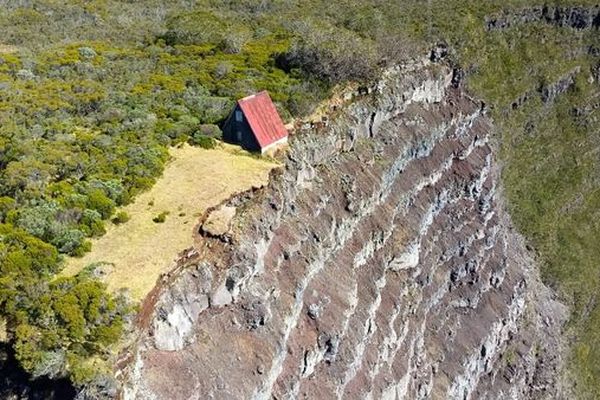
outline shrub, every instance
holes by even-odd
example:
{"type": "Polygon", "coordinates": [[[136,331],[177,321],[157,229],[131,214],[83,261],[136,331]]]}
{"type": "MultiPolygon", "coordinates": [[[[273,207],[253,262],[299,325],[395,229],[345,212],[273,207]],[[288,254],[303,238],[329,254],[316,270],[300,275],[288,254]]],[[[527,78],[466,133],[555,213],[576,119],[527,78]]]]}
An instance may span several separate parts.
{"type": "Polygon", "coordinates": [[[124,223],[128,221],[129,221],[130,217],[127,212],[123,211],[118,211],[115,216],[112,220],[113,223],[117,225],[120,224],[124,223]]]}
{"type": "Polygon", "coordinates": [[[97,56],[97,54],[95,50],[89,47],[80,47],[78,50],[80,56],[85,59],[92,59],[97,56]]]}
{"type": "Polygon", "coordinates": [[[15,209],[16,207],[16,201],[10,197],[4,196],[0,198],[0,222],[4,222],[7,216],[10,211],[15,209]]]}
{"type": "Polygon", "coordinates": [[[57,203],[51,202],[42,202],[38,205],[27,208],[22,208],[19,213],[16,225],[22,228],[30,234],[44,240],[52,240],[51,233],[58,209],[57,203]]]}
{"type": "Polygon", "coordinates": [[[166,220],[166,218],[169,213],[168,211],[164,211],[162,212],[153,218],[153,222],[158,223],[164,223],[166,220]]]}
{"type": "Polygon", "coordinates": [[[199,96],[195,98],[187,100],[188,105],[193,112],[198,114],[200,120],[207,124],[214,124],[218,123],[226,118],[231,110],[234,103],[231,98],[211,96],[199,96]]]}
{"type": "Polygon", "coordinates": [[[32,80],[35,78],[35,74],[29,70],[25,69],[20,69],[16,74],[17,78],[24,80],[32,80]]]}
{"type": "MultiPolygon", "coordinates": [[[[151,2],[111,1],[96,2],[45,1],[39,12],[22,2],[3,1],[0,11],[3,42],[19,46],[0,55],[0,166],[0,196],[0,219],[15,226],[0,224],[0,305],[10,326],[18,357],[27,371],[42,375],[70,375],[75,382],[88,382],[97,374],[108,343],[118,339],[124,319],[103,287],[80,286],[79,278],[50,283],[61,266],[58,250],[81,256],[91,245],[85,238],[103,233],[103,219],[109,219],[115,209],[155,183],[168,157],[167,146],[184,140],[201,147],[213,147],[219,132],[214,125],[226,118],[237,98],[267,88],[285,116],[309,113],[334,84],[370,78],[377,68],[420,55],[427,43],[443,39],[457,50],[456,61],[473,71],[466,83],[495,106],[514,99],[537,82],[551,82],[576,64],[584,65],[586,58],[574,54],[573,49],[588,48],[596,36],[534,25],[529,35],[526,27],[486,34],[483,16],[511,6],[528,5],[524,0],[479,2],[436,1],[423,8],[422,1],[406,0],[399,5],[377,0],[337,2],[319,0],[300,2],[249,0],[198,1],[176,0],[161,3],[159,12],[148,12],[151,2]],[[59,299],[77,290],[76,300],[60,309],[73,323],[61,318],[49,299],[59,299]],[[84,344],[72,342],[71,332],[79,332],[77,309],[85,315],[84,344]],[[128,36],[110,26],[126,24],[128,36]],[[93,20],[102,15],[101,30],[93,20]],[[123,20],[123,14],[140,16],[123,20]],[[419,38],[415,48],[409,41],[419,38]],[[547,57],[566,54],[570,57],[547,57]]],[[[557,279],[565,274],[586,283],[582,270],[599,277],[593,266],[579,267],[596,259],[593,245],[586,245],[569,230],[548,234],[555,221],[540,222],[540,216],[551,218],[559,207],[545,190],[569,179],[565,171],[576,171],[569,162],[580,156],[554,157],[551,167],[562,164],[560,175],[547,183],[538,175],[552,172],[531,157],[541,154],[556,154],[556,149],[595,147],[581,139],[576,146],[561,141],[547,152],[535,151],[552,140],[541,140],[526,147],[536,154],[522,154],[523,166],[533,168],[528,175],[514,159],[508,161],[507,178],[513,173],[517,182],[506,187],[518,210],[513,216],[527,233],[560,239],[558,255],[567,256],[581,247],[577,260],[555,259],[557,279]],[[517,194],[515,190],[528,181],[538,183],[517,194]]],[[[598,234],[582,222],[573,221],[573,232],[588,228],[587,240],[597,240],[598,234]]],[[[588,287],[582,294],[580,303],[591,304],[596,287],[588,287]]],[[[587,352],[586,361],[596,369],[597,352],[587,352]]],[[[561,187],[560,193],[580,193],[582,188],[561,187]]],[[[593,183],[596,170],[579,174],[593,183]]],[[[583,203],[598,208],[591,195],[586,195],[583,203]]],[[[594,161],[578,159],[577,166],[596,165],[594,161]]],[[[166,211],[153,218],[158,223],[166,221],[166,211]]],[[[584,348],[598,348],[590,337],[584,348]]],[[[594,99],[594,92],[580,98],[594,99]]]]}
{"type": "Polygon", "coordinates": [[[212,149],[216,147],[216,140],[211,137],[208,137],[201,134],[196,134],[191,138],[190,139],[190,144],[206,149],[212,149]]]}
{"type": "Polygon", "coordinates": [[[365,80],[373,78],[376,71],[378,61],[374,43],[342,29],[329,27],[321,23],[309,22],[301,22],[296,25],[297,38],[290,50],[278,56],[278,65],[290,72],[294,69],[300,69],[309,75],[332,84],[338,83],[349,80],[365,80]]]}
{"type": "Polygon", "coordinates": [[[104,225],[101,214],[95,210],[87,209],[83,211],[80,222],[80,229],[88,236],[99,236],[103,235],[106,231],[104,225]]]}
{"type": "Polygon", "coordinates": [[[115,207],[114,201],[107,197],[103,191],[99,189],[91,189],[87,195],[87,204],[88,208],[95,210],[99,212],[103,219],[108,219],[113,212],[115,207]]]}
{"type": "Polygon", "coordinates": [[[56,246],[60,252],[73,255],[83,255],[86,249],[84,245],[85,237],[84,233],[79,230],[75,229],[71,229],[67,230],[64,230],[61,234],[57,234],[52,243],[52,244],[56,246]]]}
{"type": "Polygon", "coordinates": [[[210,11],[202,10],[191,12],[183,12],[171,17],[167,22],[167,32],[162,37],[168,45],[185,44],[206,44],[208,43],[217,45],[223,41],[227,32],[227,25],[220,18],[210,11]]]}
{"type": "Polygon", "coordinates": [[[219,139],[222,137],[222,132],[219,126],[212,124],[203,124],[198,127],[197,132],[194,134],[198,133],[204,136],[219,139]]]}
{"type": "Polygon", "coordinates": [[[249,40],[252,35],[250,31],[242,26],[235,26],[234,24],[224,36],[219,45],[220,49],[226,53],[236,54],[241,52],[243,47],[249,40]]]}

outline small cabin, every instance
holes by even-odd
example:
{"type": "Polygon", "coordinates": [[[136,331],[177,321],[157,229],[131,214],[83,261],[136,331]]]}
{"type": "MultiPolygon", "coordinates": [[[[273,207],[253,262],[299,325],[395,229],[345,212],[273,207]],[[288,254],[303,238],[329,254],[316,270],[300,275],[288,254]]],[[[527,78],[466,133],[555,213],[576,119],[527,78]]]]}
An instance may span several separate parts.
{"type": "Polygon", "coordinates": [[[239,100],[232,112],[226,120],[223,126],[223,138],[225,142],[241,145],[244,149],[255,152],[266,153],[286,144],[288,140],[288,133],[267,91],[263,91],[239,100]]]}

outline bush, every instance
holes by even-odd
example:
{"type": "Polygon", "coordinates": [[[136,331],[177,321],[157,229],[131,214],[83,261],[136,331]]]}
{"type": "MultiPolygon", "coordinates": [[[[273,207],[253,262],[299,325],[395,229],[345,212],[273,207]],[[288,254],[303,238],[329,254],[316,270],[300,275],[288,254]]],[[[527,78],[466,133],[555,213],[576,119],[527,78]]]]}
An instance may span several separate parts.
{"type": "Polygon", "coordinates": [[[158,223],[164,223],[166,220],[166,218],[169,213],[168,211],[164,211],[162,212],[153,218],[153,222],[158,223]]]}
{"type": "MultiPolygon", "coordinates": [[[[3,249],[0,255],[0,303],[5,318],[9,321],[7,328],[14,339],[15,356],[25,370],[35,376],[47,376],[52,377],[69,375],[79,382],[86,380],[79,373],[81,366],[91,359],[99,359],[109,346],[118,340],[123,330],[123,318],[131,311],[123,299],[114,297],[106,292],[104,285],[87,277],[54,278],[61,264],[61,259],[55,248],[12,226],[0,224],[3,249]],[[85,349],[80,343],[86,343],[85,349]]],[[[83,251],[89,242],[84,241],[79,247],[83,251]]],[[[97,369],[86,375],[87,379],[97,373],[97,369]]],[[[67,230],[67,238],[73,233],[67,230]]],[[[76,239],[81,236],[75,233],[76,239]]]]}
{"type": "Polygon", "coordinates": [[[216,140],[211,137],[209,137],[199,134],[194,134],[194,136],[189,140],[190,144],[206,149],[211,149],[215,148],[217,143],[216,140]]]}
{"type": "Polygon", "coordinates": [[[91,189],[87,195],[87,207],[100,213],[103,219],[108,219],[113,212],[115,207],[115,202],[108,197],[106,195],[101,189],[91,189]]]}
{"type": "Polygon", "coordinates": [[[118,211],[115,216],[112,220],[113,223],[117,225],[120,224],[124,223],[128,221],[129,221],[130,217],[127,212],[123,211],[118,211]]]}
{"type": "Polygon", "coordinates": [[[57,232],[55,220],[58,210],[57,204],[53,202],[40,202],[39,205],[26,208],[21,208],[16,221],[16,225],[21,228],[22,228],[30,234],[41,239],[48,241],[52,240],[52,231],[57,232]]]}
{"type": "Polygon", "coordinates": [[[95,210],[86,209],[83,212],[80,222],[80,227],[83,232],[88,236],[99,236],[103,235],[106,231],[104,225],[101,214],[95,210]]]}
{"type": "Polygon", "coordinates": [[[83,255],[86,249],[84,245],[85,235],[80,230],[73,229],[65,230],[60,234],[58,234],[51,243],[56,246],[60,252],[73,255],[83,255]]]}
{"type": "Polygon", "coordinates": [[[334,84],[350,80],[356,80],[361,81],[373,78],[377,69],[378,55],[372,42],[344,29],[326,26],[321,23],[303,22],[296,25],[297,38],[290,50],[278,56],[278,65],[290,73],[294,69],[300,69],[310,76],[334,84]]]}
{"type": "Polygon", "coordinates": [[[8,213],[16,208],[16,201],[10,197],[4,196],[0,198],[0,222],[4,222],[5,218],[7,217],[8,213]]]}
{"type": "Polygon", "coordinates": [[[201,135],[212,138],[219,139],[222,137],[222,132],[218,125],[211,124],[203,124],[198,127],[197,133],[196,131],[195,134],[199,133],[201,135]]]}
{"type": "Polygon", "coordinates": [[[78,247],[77,247],[70,252],[70,255],[74,257],[84,257],[82,256],[86,254],[84,253],[90,252],[92,247],[92,243],[88,240],[83,240],[78,247]]]}
{"type": "Polygon", "coordinates": [[[167,22],[167,32],[162,37],[168,45],[185,44],[212,44],[217,45],[225,40],[227,31],[227,25],[212,12],[204,10],[199,10],[192,12],[182,12],[170,18],[167,22]]]}
{"type": "Polygon", "coordinates": [[[97,54],[94,49],[93,49],[89,47],[82,47],[78,49],[78,51],[80,56],[85,59],[92,59],[97,56],[97,54]]]}

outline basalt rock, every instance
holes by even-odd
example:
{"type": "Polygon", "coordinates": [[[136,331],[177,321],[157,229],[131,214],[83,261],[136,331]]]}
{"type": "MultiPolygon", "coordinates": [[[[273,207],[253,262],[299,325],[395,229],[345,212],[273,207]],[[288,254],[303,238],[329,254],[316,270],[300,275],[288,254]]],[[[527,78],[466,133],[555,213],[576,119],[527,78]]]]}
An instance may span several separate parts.
{"type": "Polygon", "coordinates": [[[576,76],[581,72],[581,66],[576,66],[553,82],[546,84],[540,85],[536,91],[532,90],[526,92],[521,95],[511,103],[511,109],[516,110],[522,107],[523,105],[536,96],[538,96],[544,104],[551,104],[562,94],[566,92],[574,85],[576,76]]]}
{"type": "Polygon", "coordinates": [[[516,25],[538,22],[542,22],[559,27],[567,27],[579,30],[588,29],[598,29],[600,26],[600,6],[585,7],[583,6],[546,6],[548,5],[524,8],[519,10],[506,11],[500,14],[490,16],[486,18],[486,29],[491,31],[496,30],[508,29],[516,25]]]}
{"type": "Polygon", "coordinates": [[[534,263],[506,213],[499,187],[499,170],[493,151],[493,127],[481,104],[469,98],[458,85],[452,85],[452,69],[425,61],[388,71],[377,85],[338,111],[325,128],[296,133],[282,173],[273,177],[269,186],[244,202],[236,201],[237,208],[228,243],[209,236],[198,240],[198,256],[159,292],[156,305],[135,348],[131,362],[122,372],[124,399],[333,399],[402,399],[540,399],[560,396],[556,372],[561,366],[559,332],[567,313],[538,279],[534,263]]]}
{"type": "Polygon", "coordinates": [[[581,69],[578,65],[572,70],[556,82],[550,85],[540,87],[539,90],[541,98],[544,103],[550,103],[554,101],[559,95],[565,92],[574,84],[575,80],[575,76],[580,73],[581,69]]]}

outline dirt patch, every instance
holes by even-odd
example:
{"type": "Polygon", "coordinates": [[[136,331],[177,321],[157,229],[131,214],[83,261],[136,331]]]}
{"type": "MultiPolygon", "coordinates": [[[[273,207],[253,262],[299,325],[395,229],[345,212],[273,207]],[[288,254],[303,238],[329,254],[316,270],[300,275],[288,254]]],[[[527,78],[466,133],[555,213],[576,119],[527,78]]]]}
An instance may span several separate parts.
{"type": "Polygon", "coordinates": [[[0,54],[7,54],[14,53],[18,51],[18,48],[14,46],[1,43],[0,44],[0,54]]]}
{"type": "Polygon", "coordinates": [[[111,225],[104,236],[93,241],[93,250],[81,258],[69,258],[63,275],[74,275],[90,264],[99,263],[109,263],[112,267],[103,278],[111,290],[127,289],[134,300],[139,301],[151,291],[160,275],[170,270],[181,251],[193,245],[194,228],[204,211],[219,204],[232,195],[267,184],[270,171],[278,165],[273,162],[253,157],[233,146],[223,145],[216,149],[206,150],[186,145],[180,148],[171,149],[172,160],[165,169],[164,173],[151,190],[138,196],[135,202],[122,209],[131,216],[128,222],[117,226],[111,225]],[[162,223],[152,221],[161,213],[168,213],[162,223]]]}

